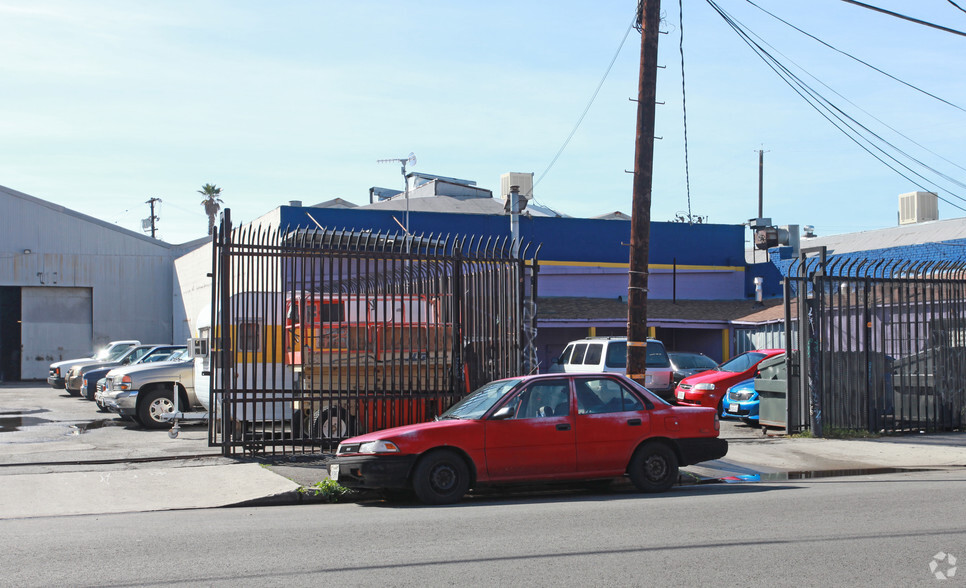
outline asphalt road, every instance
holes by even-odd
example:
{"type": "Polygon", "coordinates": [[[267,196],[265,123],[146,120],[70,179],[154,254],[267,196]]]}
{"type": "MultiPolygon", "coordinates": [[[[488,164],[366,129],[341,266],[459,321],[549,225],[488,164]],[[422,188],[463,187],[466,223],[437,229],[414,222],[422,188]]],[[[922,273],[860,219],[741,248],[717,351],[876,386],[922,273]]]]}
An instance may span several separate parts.
{"type": "MultiPolygon", "coordinates": [[[[794,482],[680,487],[665,495],[572,492],[476,498],[451,507],[396,506],[374,503],[199,510],[90,516],[56,517],[0,521],[0,565],[6,586],[110,586],[184,584],[214,586],[316,585],[445,586],[721,586],[935,585],[930,563],[939,552],[966,559],[966,495],[962,491],[966,476],[962,471],[936,471],[794,482]]],[[[949,572],[948,558],[936,563],[936,571],[949,572]]],[[[966,581],[966,571],[947,583],[955,586],[966,581]]]]}

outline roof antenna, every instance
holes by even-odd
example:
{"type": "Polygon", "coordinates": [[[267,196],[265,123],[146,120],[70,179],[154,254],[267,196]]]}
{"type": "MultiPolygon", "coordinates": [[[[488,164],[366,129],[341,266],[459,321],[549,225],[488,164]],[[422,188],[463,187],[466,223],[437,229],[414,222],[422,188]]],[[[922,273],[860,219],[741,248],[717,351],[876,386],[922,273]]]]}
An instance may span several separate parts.
{"type": "Polygon", "coordinates": [[[379,163],[390,163],[397,162],[401,164],[401,171],[404,183],[404,191],[406,203],[406,207],[405,224],[404,229],[407,234],[409,234],[409,208],[408,185],[406,174],[407,166],[413,167],[416,163],[416,156],[411,152],[407,158],[385,159],[380,159],[376,161],[379,163]]]}

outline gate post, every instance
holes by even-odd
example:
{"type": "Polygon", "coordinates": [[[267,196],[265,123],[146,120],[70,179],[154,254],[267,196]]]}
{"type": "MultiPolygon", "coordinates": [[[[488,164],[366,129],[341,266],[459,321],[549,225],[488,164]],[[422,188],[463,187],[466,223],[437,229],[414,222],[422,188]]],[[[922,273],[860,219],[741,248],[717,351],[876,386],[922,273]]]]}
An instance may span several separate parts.
{"type": "Polygon", "coordinates": [[[212,370],[220,372],[215,378],[215,382],[220,382],[221,394],[220,418],[222,441],[222,454],[227,457],[231,455],[232,442],[231,431],[231,424],[234,416],[230,413],[231,405],[229,398],[229,388],[232,381],[230,375],[232,367],[230,300],[230,250],[231,232],[230,209],[225,209],[219,239],[220,243],[219,260],[219,308],[216,314],[217,326],[219,330],[219,352],[220,358],[219,365],[212,370]]]}
{"type": "Polygon", "coordinates": [[[468,369],[463,352],[465,346],[464,339],[463,286],[463,268],[462,245],[461,240],[457,238],[453,246],[452,278],[451,282],[452,288],[453,333],[452,344],[453,363],[452,388],[453,393],[460,389],[464,390],[463,395],[470,393],[470,381],[468,369]]]}
{"type": "Polygon", "coordinates": [[[825,274],[827,250],[825,246],[811,248],[801,248],[800,255],[801,286],[799,292],[800,339],[802,343],[800,357],[804,352],[808,367],[807,379],[803,377],[801,383],[803,391],[808,393],[803,396],[809,399],[811,432],[814,437],[823,437],[823,417],[820,348],[821,327],[818,314],[821,307],[821,293],[817,278],[825,274]],[[809,253],[819,253],[819,268],[809,275],[807,271],[807,260],[809,253]],[[808,296],[808,285],[812,284],[812,297],[808,296]]]}

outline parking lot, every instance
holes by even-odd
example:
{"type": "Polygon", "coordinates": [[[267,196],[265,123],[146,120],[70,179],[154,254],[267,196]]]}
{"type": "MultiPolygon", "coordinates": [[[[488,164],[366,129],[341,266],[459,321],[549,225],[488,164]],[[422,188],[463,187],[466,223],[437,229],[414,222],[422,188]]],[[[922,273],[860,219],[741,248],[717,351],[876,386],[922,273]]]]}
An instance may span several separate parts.
{"type": "Polygon", "coordinates": [[[86,464],[120,463],[150,460],[162,461],[203,455],[220,456],[218,448],[208,446],[206,424],[184,425],[177,439],[171,439],[165,430],[146,430],[111,413],[100,412],[92,401],[70,396],[63,390],[55,390],[44,382],[0,384],[0,467],[16,467],[18,473],[25,473],[24,468],[43,468],[53,465],[82,467],[86,464]]]}

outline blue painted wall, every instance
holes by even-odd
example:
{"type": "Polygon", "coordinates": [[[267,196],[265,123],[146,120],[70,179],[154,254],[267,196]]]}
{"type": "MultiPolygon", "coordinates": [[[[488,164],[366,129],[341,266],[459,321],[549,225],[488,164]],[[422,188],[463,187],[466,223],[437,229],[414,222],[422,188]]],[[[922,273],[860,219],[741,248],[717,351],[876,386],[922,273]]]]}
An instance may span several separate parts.
{"type": "MultiPolygon", "coordinates": [[[[630,221],[542,217],[520,217],[520,234],[524,243],[542,244],[539,260],[579,262],[627,263],[629,258],[630,221]]],[[[688,265],[744,267],[744,227],[740,225],[689,224],[683,223],[651,222],[649,263],[688,265]]],[[[281,226],[316,227],[306,214],[310,213],[324,227],[336,229],[368,229],[386,232],[400,232],[401,228],[394,218],[403,221],[405,212],[364,209],[323,209],[282,206],[280,210],[281,226]]],[[[504,216],[422,212],[410,212],[410,231],[415,234],[431,234],[476,235],[509,237],[509,218],[504,216]]]]}

